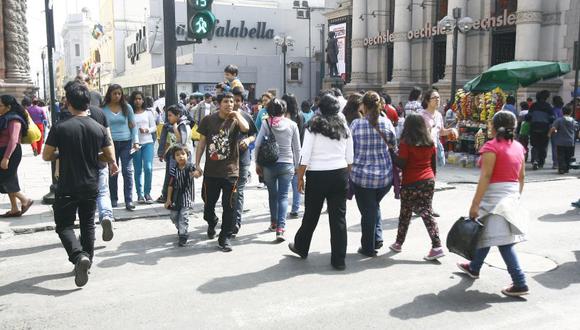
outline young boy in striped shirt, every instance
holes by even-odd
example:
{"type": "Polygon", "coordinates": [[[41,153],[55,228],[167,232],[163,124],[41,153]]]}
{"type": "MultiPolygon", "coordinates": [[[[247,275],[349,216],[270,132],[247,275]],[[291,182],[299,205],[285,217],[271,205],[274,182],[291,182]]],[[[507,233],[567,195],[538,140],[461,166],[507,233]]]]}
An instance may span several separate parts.
{"type": "Polygon", "coordinates": [[[170,218],[175,225],[178,231],[178,246],[183,247],[187,244],[188,236],[188,226],[191,215],[194,202],[194,175],[195,167],[192,163],[188,161],[189,151],[187,145],[176,145],[170,151],[177,165],[170,170],[170,174],[167,199],[164,206],[171,211],[170,218]]]}

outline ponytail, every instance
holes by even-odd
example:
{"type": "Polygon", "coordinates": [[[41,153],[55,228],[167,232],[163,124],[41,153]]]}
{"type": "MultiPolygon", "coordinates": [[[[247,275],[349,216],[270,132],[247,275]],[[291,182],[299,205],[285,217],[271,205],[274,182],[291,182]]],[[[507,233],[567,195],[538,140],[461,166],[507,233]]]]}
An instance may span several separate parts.
{"type": "Polygon", "coordinates": [[[493,126],[496,132],[496,139],[501,140],[513,141],[514,137],[514,132],[516,125],[517,121],[515,115],[508,111],[500,111],[494,115],[493,120],[493,126]]]}

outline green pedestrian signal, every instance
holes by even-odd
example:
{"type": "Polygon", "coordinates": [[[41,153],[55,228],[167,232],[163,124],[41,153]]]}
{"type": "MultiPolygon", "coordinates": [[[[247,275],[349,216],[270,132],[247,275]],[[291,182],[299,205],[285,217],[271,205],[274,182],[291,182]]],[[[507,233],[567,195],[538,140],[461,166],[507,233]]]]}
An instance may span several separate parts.
{"type": "Polygon", "coordinates": [[[211,8],[213,0],[187,0],[188,7],[187,9],[188,37],[197,40],[208,38],[214,29],[216,22],[216,18],[211,11],[211,8]]]}

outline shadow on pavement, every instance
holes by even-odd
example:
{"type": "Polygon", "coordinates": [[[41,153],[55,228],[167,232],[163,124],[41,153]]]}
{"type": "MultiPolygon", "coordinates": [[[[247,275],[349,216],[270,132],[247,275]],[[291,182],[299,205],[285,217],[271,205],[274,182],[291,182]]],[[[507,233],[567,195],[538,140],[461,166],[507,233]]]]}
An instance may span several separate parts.
{"type": "Polygon", "coordinates": [[[45,288],[37,285],[39,284],[48,281],[67,278],[73,276],[72,272],[69,271],[64,273],[39,276],[27,279],[20,280],[0,287],[0,296],[19,293],[22,294],[33,294],[57,297],[66,295],[82,289],[78,288],[65,290],[58,290],[45,288]]]}
{"type": "Polygon", "coordinates": [[[0,258],[8,258],[18,256],[20,256],[42,252],[52,249],[58,248],[62,246],[61,243],[55,243],[51,244],[39,246],[36,246],[18,249],[11,249],[0,251],[0,258]]]}
{"type": "Polygon", "coordinates": [[[329,275],[338,276],[356,273],[370,269],[383,269],[398,264],[421,265],[429,266],[433,264],[424,261],[408,260],[396,260],[384,257],[370,258],[363,257],[358,254],[347,254],[346,270],[342,271],[337,271],[332,268],[330,264],[330,253],[323,253],[313,252],[308,255],[308,259],[304,260],[292,255],[284,255],[278,264],[255,272],[232,276],[216,278],[198,287],[198,291],[205,294],[216,294],[253,288],[263,284],[282,281],[292,278],[313,273],[323,275],[329,275]]]}
{"type": "MultiPolygon", "coordinates": [[[[398,227],[398,222],[399,218],[395,216],[395,218],[382,219],[382,227],[383,231],[391,230],[393,229],[397,229],[398,227]]],[[[347,231],[352,232],[361,232],[361,226],[359,222],[358,224],[347,227],[347,231]]]]}
{"type": "Polygon", "coordinates": [[[491,303],[521,302],[526,300],[520,298],[516,299],[501,296],[498,294],[492,294],[469,289],[473,283],[473,280],[458,273],[453,273],[461,278],[460,282],[453,286],[438,293],[431,293],[418,296],[411,302],[392,309],[389,313],[392,316],[402,320],[418,319],[438,314],[449,311],[456,312],[477,312],[492,307],[491,303]]]}
{"type": "Polygon", "coordinates": [[[561,214],[546,214],[538,218],[538,220],[546,222],[574,222],[579,220],[580,211],[577,209],[573,209],[561,214]]]}
{"type": "Polygon", "coordinates": [[[543,286],[547,288],[560,290],[568,287],[573,284],[580,284],[580,251],[574,251],[576,261],[568,262],[558,266],[557,268],[551,271],[543,273],[533,276],[534,279],[543,286]]]}

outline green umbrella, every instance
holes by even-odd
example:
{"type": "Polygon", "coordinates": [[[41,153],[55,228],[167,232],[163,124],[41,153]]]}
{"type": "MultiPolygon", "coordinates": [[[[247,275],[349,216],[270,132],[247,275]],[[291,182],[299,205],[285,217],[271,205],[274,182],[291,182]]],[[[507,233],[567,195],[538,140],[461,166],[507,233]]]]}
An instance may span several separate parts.
{"type": "Polygon", "coordinates": [[[548,79],[560,76],[570,72],[570,65],[566,63],[539,61],[513,61],[492,66],[485,72],[468,82],[464,86],[464,90],[471,92],[487,92],[499,87],[504,90],[516,91],[519,86],[525,87],[541,80],[548,79]]]}

